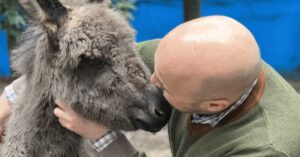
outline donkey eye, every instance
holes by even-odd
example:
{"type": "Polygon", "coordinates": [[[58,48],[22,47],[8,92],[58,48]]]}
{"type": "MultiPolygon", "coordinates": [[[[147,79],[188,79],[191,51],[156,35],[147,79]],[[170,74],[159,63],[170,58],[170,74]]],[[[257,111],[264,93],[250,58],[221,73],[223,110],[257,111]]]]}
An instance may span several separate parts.
{"type": "Polygon", "coordinates": [[[107,64],[108,66],[108,62],[103,59],[95,58],[81,57],[82,61],[81,60],[82,64],[84,64],[92,68],[101,69],[105,67],[107,64]]]}
{"type": "Polygon", "coordinates": [[[90,67],[98,69],[102,69],[106,64],[107,66],[106,62],[100,59],[89,59],[87,62],[87,63],[90,67]]]}

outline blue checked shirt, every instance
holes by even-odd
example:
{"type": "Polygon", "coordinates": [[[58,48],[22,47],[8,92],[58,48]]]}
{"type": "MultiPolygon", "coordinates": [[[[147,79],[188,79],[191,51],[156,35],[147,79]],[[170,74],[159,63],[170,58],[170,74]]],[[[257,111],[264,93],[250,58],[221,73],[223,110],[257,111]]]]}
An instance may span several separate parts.
{"type": "Polygon", "coordinates": [[[12,85],[7,85],[9,86],[5,87],[4,91],[4,95],[5,95],[9,103],[12,104],[15,100],[17,96],[16,93],[15,93],[12,85]]]}

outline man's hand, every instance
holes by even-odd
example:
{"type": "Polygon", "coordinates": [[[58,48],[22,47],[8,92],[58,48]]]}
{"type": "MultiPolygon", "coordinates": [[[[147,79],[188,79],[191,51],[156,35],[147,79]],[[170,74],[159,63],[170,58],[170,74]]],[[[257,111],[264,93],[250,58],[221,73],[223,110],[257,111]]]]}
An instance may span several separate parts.
{"type": "Polygon", "coordinates": [[[2,94],[0,98],[0,143],[2,143],[2,139],[5,128],[5,125],[8,118],[10,114],[10,105],[4,94],[2,94]]]}
{"type": "Polygon", "coordinates": [[[80,135],[80,136],[95,140],[100,138],[105,135],[109,132],[109,129],[95,122],[90,121],[84,118],[80,115],[78,114],[74,111],[68,106],[59,101],[55,101],[58,106],[59,107],[55,108],[54,113],[59,119],[59,121],[63,127],[80,135]]]}

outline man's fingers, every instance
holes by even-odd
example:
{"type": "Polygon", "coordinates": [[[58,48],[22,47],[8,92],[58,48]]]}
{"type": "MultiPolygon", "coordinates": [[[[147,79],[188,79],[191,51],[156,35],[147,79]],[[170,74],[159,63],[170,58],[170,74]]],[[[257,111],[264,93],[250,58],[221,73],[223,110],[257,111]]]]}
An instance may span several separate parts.
{"type": "Polygon", "coordinates": [[[3,135],[4,131],[3,128],[0,128],[0,143],[4,142],[3,141],[2,139],[4,135],[4,133],[3,135]]]}
{"type": "Polygon", "coordinates": [[[65,110],[69,110],[68,106],[63,103],[59,100],[56,100],[55,102],[61,109],[65,110]]]}
{"type": "Polygon", "coordinates": [[[75,129],[75,127],[76,126],[72,125],[72,123],[68,123],[68,122],[62,119],[58,119],[60,124],[65,128],[76,133],[77,133],[75,129]]]}
{"type": "Polygon", "coordinates": [[[66,128],[69,129],[70,129],[70,127],[69,123],[66,122],[66,121],[62,119],[58,119],[61,125],[66,128]]]}
{"type": "Polygon", "coordinates": [[[56,107],[54,110],[54,115],[58,117],[59,119],[68,120],[68,116],[69,117],[65,111],[59,107],[56,107]]]}

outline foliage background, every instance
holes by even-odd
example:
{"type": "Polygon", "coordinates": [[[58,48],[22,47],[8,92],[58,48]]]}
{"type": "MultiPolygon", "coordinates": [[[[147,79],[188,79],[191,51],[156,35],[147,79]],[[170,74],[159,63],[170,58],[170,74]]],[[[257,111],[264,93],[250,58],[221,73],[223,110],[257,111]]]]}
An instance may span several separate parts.
{"type": "Polygon", "coordinates": [[[9,40],[9,45],[10,47],[15,43],[16,39],[20,34],[22,30],[24,25],[25,25],[25,21],[22,15],[19,10],[20,10],[20,7],[17,0],[0,0],[0,30],[4,30],[7,31],[9,40]]]}
{"type": "MultiPolygon", "coordinates": [[[[18,2],[18,0],[0,0],[0,30],[4,30],[7,32],[9,40],[9,47],[11,48],[15,44],[16,40],[22,31],[25,25],[25,21],[22,11],[21,13],[21,8],[18,2]]],[[[129,21],[134,19],[132,13],[136,8],[135,4],[136,0],[113,0],[112,7],[120,11],[124,17],[128,19],[129,21]]]]}

